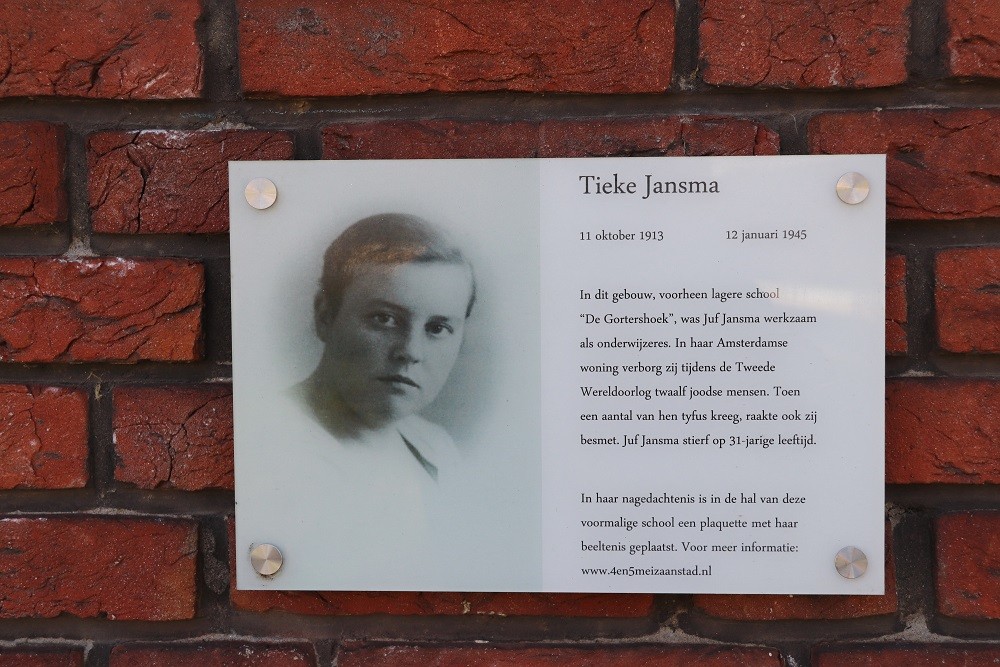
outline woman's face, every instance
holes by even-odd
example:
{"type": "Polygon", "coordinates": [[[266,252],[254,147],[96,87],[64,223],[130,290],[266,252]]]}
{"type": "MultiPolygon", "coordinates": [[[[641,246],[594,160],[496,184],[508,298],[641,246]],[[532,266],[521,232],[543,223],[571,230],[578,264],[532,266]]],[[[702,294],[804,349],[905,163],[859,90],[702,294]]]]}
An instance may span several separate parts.
{"type": "Polygon", "coordinates": [[[471,272],[465,265],[434,262],[391,265],[371,265],[360,268],[345,291],[338,311],[331,320],[320,315],[317,327],[326,346],[321,367],[322,381],[360,421],[371,427],[382,426],[423,410],[440,392],[456,360],[463,338],[465,318],[472,288],[471,272]]]}

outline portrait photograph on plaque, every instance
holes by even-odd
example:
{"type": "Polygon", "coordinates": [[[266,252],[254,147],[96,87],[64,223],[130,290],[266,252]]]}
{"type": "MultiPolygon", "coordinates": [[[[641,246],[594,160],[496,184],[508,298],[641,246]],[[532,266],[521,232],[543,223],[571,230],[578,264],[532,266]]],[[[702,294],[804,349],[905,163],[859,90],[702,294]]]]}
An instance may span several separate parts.
{"type": "Polygon", "coordinates": [[[655,158],[231,162],[230,179],[237,586],[249,590],[665,592],[881,594],[884,586],[884,401],[885,156],[786,156],[762,158],[655,158]],[[281,550],[281,568],[264,576],[245,556],[261,544],[281,550]],[[264,204],[250,194],[258,182],[269,188],[264,204]]]}

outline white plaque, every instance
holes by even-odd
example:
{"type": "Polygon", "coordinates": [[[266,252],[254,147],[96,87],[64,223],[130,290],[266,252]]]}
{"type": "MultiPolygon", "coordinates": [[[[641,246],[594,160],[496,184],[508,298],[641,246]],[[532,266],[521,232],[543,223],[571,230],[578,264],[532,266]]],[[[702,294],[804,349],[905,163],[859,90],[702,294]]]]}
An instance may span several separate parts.
{"type": "Polygon", "coordinates": [[[246,162],[230,164],[237,580],[239,589],[881,594],[884,586],[883,475],[885,156],[820,156],[505,160],[246,162]],[[280,570],[265,577],[254,570],[248,553],[262,543],[281,550],[280,570]],[[273,181],[278,198],[265,210],[250,206],[243,191],[255,177],[273,181]],[[846,173],[866,178],[869,194],[855,188],[842,200],[837,184],[846,173]],[[837,553],[848,546],[868,560],[837,569],[837,553]]]}

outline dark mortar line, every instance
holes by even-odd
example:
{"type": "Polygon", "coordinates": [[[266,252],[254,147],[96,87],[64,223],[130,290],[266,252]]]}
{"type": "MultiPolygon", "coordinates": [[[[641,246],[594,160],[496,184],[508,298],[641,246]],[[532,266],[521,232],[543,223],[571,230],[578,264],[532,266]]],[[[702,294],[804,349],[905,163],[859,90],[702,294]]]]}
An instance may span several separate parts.
{"type": "Polygon", "coordinates": [[[687,633],[728,643],[733,641],[772,645],[786,643],[816,643],[833,635],[844,641],[874,638],[900,631],[903,625],[897,614],[841,619],[816,619],[812,620],[786,619],[752,621],[732,620],[713,617],[701,611],[694,611],[683,619],[682,628],[687,633]]]}
{"type": "Polygon", "coordinates": [[[85,667],[108,667],[110,663],[110,655],[113,645],[105,645],[93,643],[88,651],[85,663],[85,667]]]}
{"type": "Polygon", "coordinates": [[[802,90],[715,88],[659,94],[587,95],[498,92],[494,93],[432,93],[362,97],[289,98],[230,100],[119,101],[113,100],[73,100],[58,98],[0,99],[0,121],[40,120],[67,125],[82,134],[108,130],[121,131],[152,129],[197,129],[209,123],[244,123],[259,129],[290,129],[314,127],[317,123],[437,119],[509,121],[570,120],[643,117],[653,115],[716,115],[726,117],[767,117],[781,112],[807,116],[841,111],[910,110],[916,111],[997,108],[1000,83],[988,80],[961,81],[948,79],[924,84],[860,90],[802,90]]]}
{"type": "Polygon", "coordinates": [[[115,484],[114,474],[117,455],[113,443],[113,424],[112,387],[97,383],[93,388],[90,405],[89,445],[92,476],[90,485],[99,497],[103,497],[115,484]]]}
{"type": "Polygon", "coordinates": [[[61,386],[90,386],[102,383],[158,386],[165,385],[193,385],[220,382],[225,383],[231,380],[231,363],[217,362],[174,363],[142,362],[131,364],[113,364],[103,363],[81,364],[26,364],[0,363],[0,383],[29,384],[61,386]]]}
{"type": "Polygon", "coordinates": [[[317,659],[317,667],[333,667],[335,658],[335,643],[331,640],[317,640],[313,645],[317,659]]]}
{"type": "MultiPolygon", "coordinates": [[[[229,613],[228,600],[228,584],[218,591],[213,588],[221,588],[216,580],[218,575],[220,544],[220,531],[225,532],[225,522],[223,517],[214,514],[201,518],[198,528],[197,584],[196,589],[197,600],[196,607],[198,617],[212,620],[218,632],[223,632],[228,626],[229,613]]],[[[227,580],[229,579],[228,553],[226,553],[221,564],[227,580]]],[[[223,539],[221,546],[222,551],[227,548],[227,541],[223,539]]]]}
{"type": "Polygon", "coordinates": [[[947,27],[945,17],[944,0],[911,0],[910,8],[911,26],[910,51],[907,63],[907,68],[912,81],[919,83],[932,81],[948,76],[947,66],[944,61],[942,47],[947,38],[947,27]]]}
{"type": "Polygon", "coordinates": [[[697,76],[699,67],[699,37],[698,28],[700,20],[700,10],[698,0],[677,0],[676,5],[677,9],[675,22],[676,28],[674,34],[675,44],[673,70],[671,90],[683,90],[696,88],[698,84],[697,76]]]}
{"type": "Polygon", "coordinates": [[[954,220],[890,220],[886,228],[887,244],[890,248],[897,248],[904,252],[911,249],[978,246],[985,245],[1000,245],[1000,225],[996,218],[982,218],[978,219],[954,220]]]}
{"type": "Polygon", "coordinates": [[[217,364],[228,363],[232,358],[231,282],[228,259],[213,258],[204,261],[205,282],[204,306],[202,324],[204,355],[206,360],[217,364]]]}
{"type": "Polygon", "coordinates": [[[906,261],[906,279],[905,283],[907,306],[907,334],[909,355],[918,360],[917,369],[924,371],[937,371],[931,357],[937,347],[937,335],[935,317],[934,294],[935,280],[934,273],[933,250],[925,247],[911,248],[906,261]]]}
{"type": "Polygon", "coordinates": [[[929,618],[933,611],[934,601],[933,574],[934,568],[933,545],[933,524],[931,518],[926,511],[901,508],[902,515],[894,529],[892,549],[895,561],[896,585],[900,615],[905,618],[921,613],[925,618],[929,618]]]}
{"type": "Polygon", "coordinates": [[[952,512],[977,511],[1000,511],[1000,484],[987,484],[979,482],[968,484],[910,484],[902,485],[892,484],[886,485],[886,502],[909,511],[952,512]]]}
{"type": "Polygon", "coordinates": [[[323,158],[323,141],[321,129],[319,127],[301,128],[295,132],[295,148],[294,159],[299,160],[318,160],[323,158]]]}
{"type": "Polygon", "coordinates": [[[220,490],[192,491],[182,491],[171,489],[142,490],[112,481],[100,493],[92,488],[77,490],[24,490],[0,491],[0,517],[27,516],[72,515],[81,519],[106,518],[141,519],[187,519],[191,517],[222,516],[233,513],[234,504],[233,492],[220,490]],[[108,510],[115,511],[108,515],[108,510]]]}
{"type": "Polygon", "coordinates": [[[70,129],[66,133],[66,148],[65,187],[68,195],[69,211],[69,228],[71,232],[71,249],[86,251],[90,246],[91,226],[88,187],[87,141],[84,135],[70,129]]]}
{"type": "Polygon", "coordinates": [[[156,258],[212,259],[229,257],[229,234],[95,234],[91,240],[91,247],[98,256],[123,256],[135,259],[156,258]]]}
{"type": "Polygon", "coordinates": [[[242,88],[239,63],[238,26],[237,12],[234,0],[201,0],[203,12],[196,25],[196,33],[203,50],[204,60],[204,96],[215,102],[228,102],[241,100],[242,88]]]}
{"type": "MultiPolygon", "coordinates": [[[[1000,644],[995,640],[1000,634],[1000,620],[982,620],[967,618],[952,618],[936,614],[929,619],[928,626],[934,632],[967,641],[974,641],[1000,649],[1000,644]]],[[[956,647],[964,646],[963,643],[956,647]]]]}

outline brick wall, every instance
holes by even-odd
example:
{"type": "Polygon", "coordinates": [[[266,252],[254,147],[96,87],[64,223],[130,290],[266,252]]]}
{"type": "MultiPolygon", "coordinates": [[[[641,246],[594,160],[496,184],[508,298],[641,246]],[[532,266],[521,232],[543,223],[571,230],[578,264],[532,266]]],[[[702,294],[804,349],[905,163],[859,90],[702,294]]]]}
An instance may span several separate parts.
{"type": "Polygon", "coordinates": [[[16,0],[0,4],[0,415],[0,638],[0,664],[17,666],[246,665],[490,665],[988,665],[1000,660],[1000,202],[1000,5],[994,0],[680,0],[673,2],[394,0],[16,0]],[[884,151],[888,156],[886,383],[888,593],[883,597],[315,593],[236,592],[231,585],[232,449],[226,172],[227,159],[803,154],[884,151]]]}

